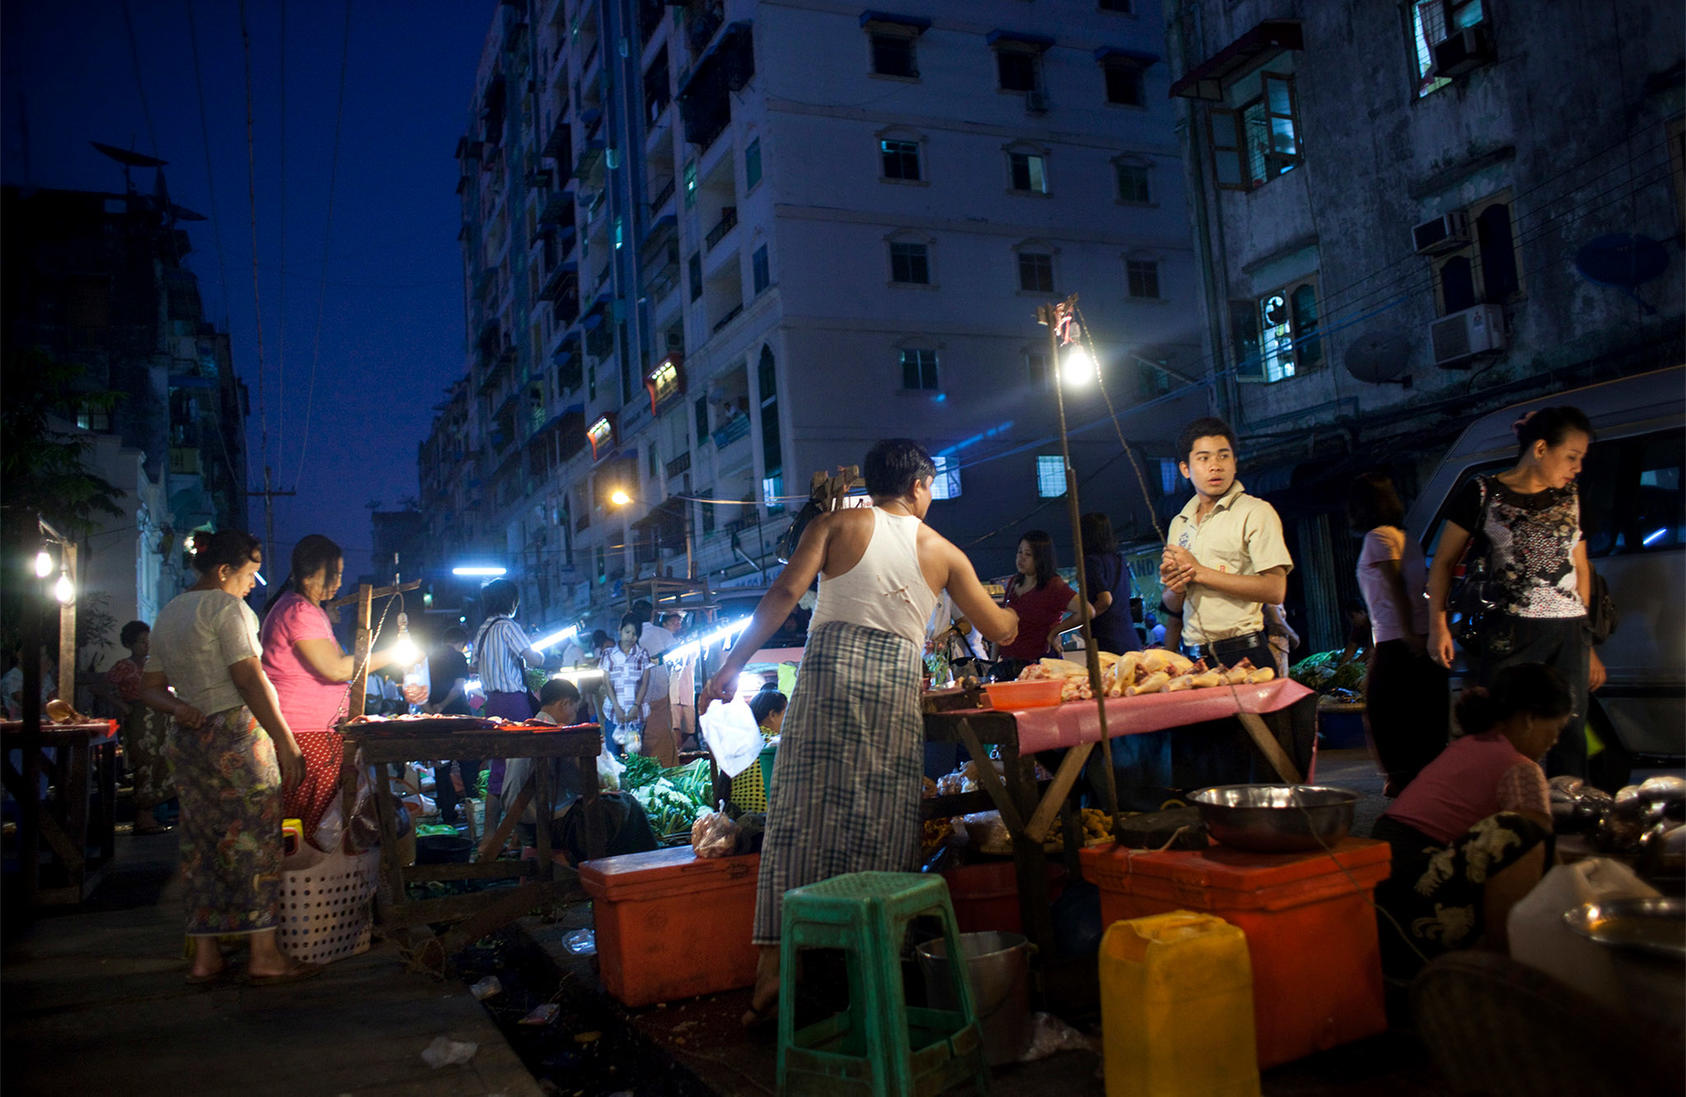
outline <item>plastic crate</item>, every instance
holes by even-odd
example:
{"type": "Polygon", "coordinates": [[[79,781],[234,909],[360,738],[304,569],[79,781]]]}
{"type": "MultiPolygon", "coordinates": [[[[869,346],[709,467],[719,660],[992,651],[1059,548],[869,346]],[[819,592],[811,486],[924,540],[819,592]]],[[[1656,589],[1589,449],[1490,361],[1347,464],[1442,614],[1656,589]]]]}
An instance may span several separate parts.
{"type": "Polygon", "coordinates": [[[279,946],[287,955],[300,962],[323,964],[367,951],[371,940],[371,901],[378,884],[380,856],[378,847],[352,856],[339,851],[328,855],[306,845],[299,855],[284,861],[281,879],[279,946]]]}

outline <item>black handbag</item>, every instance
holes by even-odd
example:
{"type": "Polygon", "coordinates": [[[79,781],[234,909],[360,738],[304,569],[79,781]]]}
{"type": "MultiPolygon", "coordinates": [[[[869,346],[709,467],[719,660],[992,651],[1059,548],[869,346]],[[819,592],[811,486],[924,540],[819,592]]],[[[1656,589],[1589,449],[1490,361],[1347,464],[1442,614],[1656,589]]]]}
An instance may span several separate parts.
{"type": "Polygon", "coordinates": [[[1448,592],[1447,601],[1448,627],[1454,639],[1468,651],[1480,651],[1483,630],[1490,625],[1497,608],[1488,574],[1488,545],[1485,530],[1487,516],[1488,486],[1485,477],[1477,477],[1481,503],[1477,523],[1465,548],[1460,563],[1462,574],[1455,578],[1448,592]]]}
{"type": "Polygon", "coordinates": [[[1617,629],[1618,613],[1603,576],[1593,571],[1590,602],[1585,630],[1592,645],[1601,645],[1617,629]]]}

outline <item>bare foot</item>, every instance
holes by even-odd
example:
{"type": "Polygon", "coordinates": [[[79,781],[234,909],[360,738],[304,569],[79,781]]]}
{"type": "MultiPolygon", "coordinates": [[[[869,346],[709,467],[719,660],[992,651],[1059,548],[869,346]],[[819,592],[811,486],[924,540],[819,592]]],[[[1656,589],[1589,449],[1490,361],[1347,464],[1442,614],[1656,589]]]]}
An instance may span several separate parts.
{"type": "Polygon", "coordinates": [[[775,979],[767,983],[758,981],[753,992],[750,1009],[740,1019],[741,1025],[746,1028],[753,1028],[777,1019],[780,982],[775,979]]]}

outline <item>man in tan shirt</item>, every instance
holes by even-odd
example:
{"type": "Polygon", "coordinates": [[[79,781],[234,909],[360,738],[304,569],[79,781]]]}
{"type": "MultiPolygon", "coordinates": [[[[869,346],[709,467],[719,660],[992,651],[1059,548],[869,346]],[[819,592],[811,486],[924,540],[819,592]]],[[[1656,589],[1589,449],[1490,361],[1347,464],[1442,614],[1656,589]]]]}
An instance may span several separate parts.
{"type": "Polygon", "coordinates": [[[1191,481],[1196,494],[1170,523],[1160,571],[1165,593],[1160,607],[1167,626],[1166,647],[1199,647],[1209,663],[1232,665],[1246,657],[1256,668],[1276,665],[1264,629],[1263,605],[1282,603],[1293,562],[1285,546],[1280,519],[1269,503],[1247,494],[1236,476],[1236,441],[1226,422],[1211,417],[1194,420],[1179,436],[1180,472],[1191,481]]]}

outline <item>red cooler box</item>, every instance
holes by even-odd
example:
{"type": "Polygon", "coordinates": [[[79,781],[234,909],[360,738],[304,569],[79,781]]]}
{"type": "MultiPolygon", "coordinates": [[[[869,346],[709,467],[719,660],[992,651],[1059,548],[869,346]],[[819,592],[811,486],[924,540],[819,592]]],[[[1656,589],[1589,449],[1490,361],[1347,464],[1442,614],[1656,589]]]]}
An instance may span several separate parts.
{"type": "MultiPolygon", "coordinates": [[[[971,864],[941,873],[947,884],[959,931],[965,933],[995,931],[1023,933],[1015,865],[1011,861],[971,864]]],[[[1058,899],[1064,889],[1066,872],[1063,866],[1050,864],[1047,869],[1048,901],[1058,899]]]]}
{"type": "Polygon", "coordinates": [[[1212,913],[1241,928],[1247,937],[1255,999],[1256,1040],[1260,1068],[1266,1068],[1386,1030],[1386,1022],[1375,913],[1370,902],[1375,886],[1389,875],[1390,850],[1386,842],[1348,837],[1334,848],[1339,864],[1327,853],[1256,854],[1215,845],[1205,850],[1152,852],[1104,846],[1081,851],[1085,875],[1099,887],[1103,924],[1180,909],[1212,913]]]}
{"type": "Polygon", "coordinates": [[[602,982],[614,997],[628,1006],[639,1006],[753,985],[757,951],[751,940],[760,854],[699,860],[688,846],[591,860],[579,865],[580,881],[594,901],[595,936],[602,982]]]}

